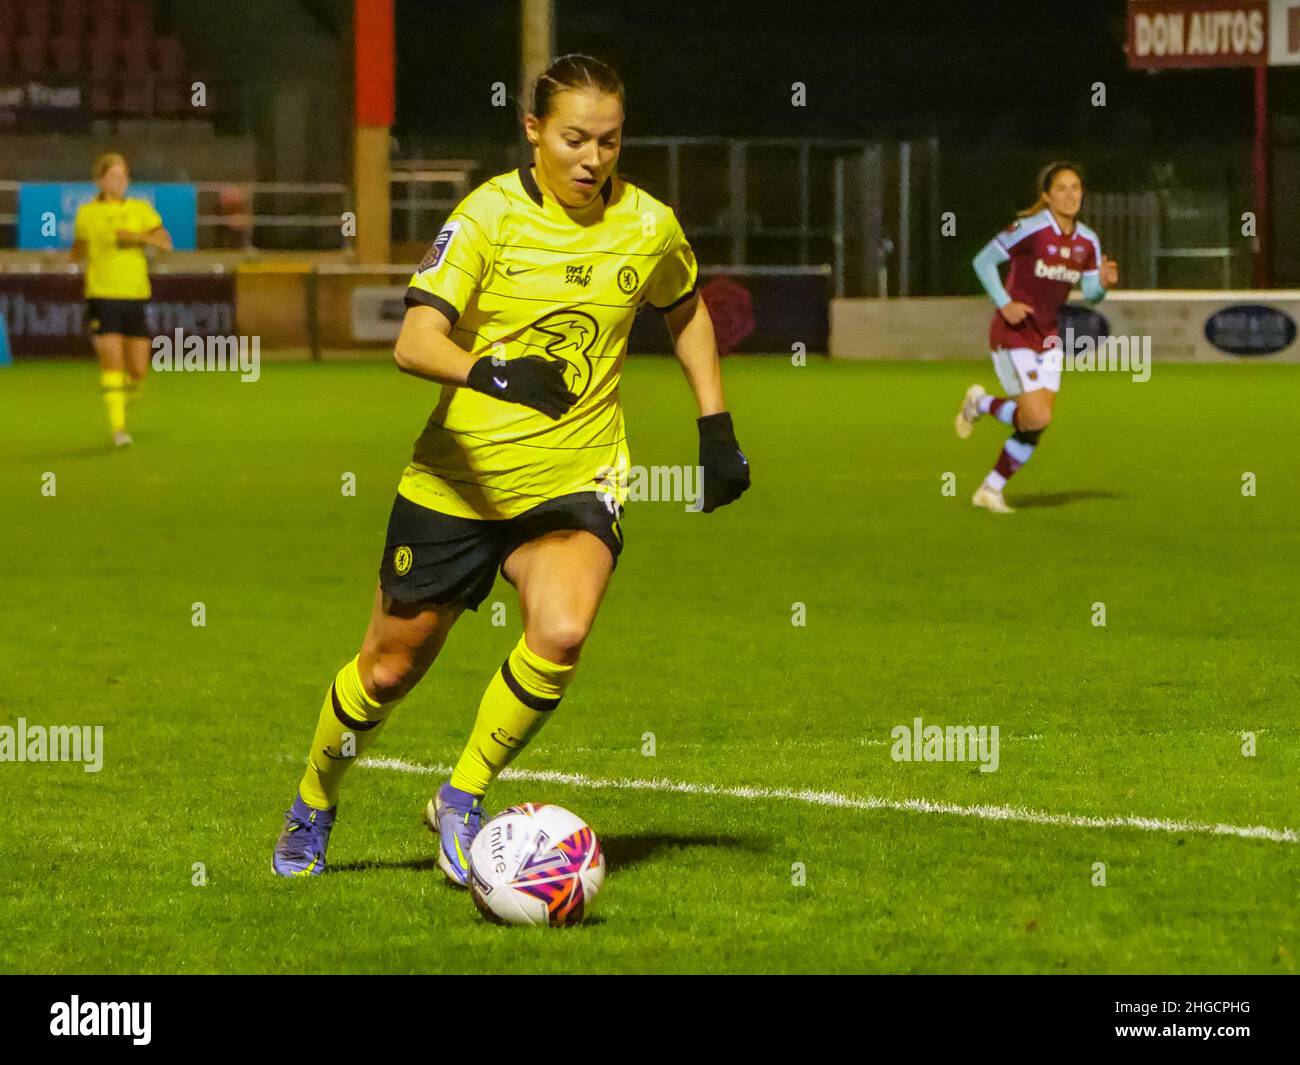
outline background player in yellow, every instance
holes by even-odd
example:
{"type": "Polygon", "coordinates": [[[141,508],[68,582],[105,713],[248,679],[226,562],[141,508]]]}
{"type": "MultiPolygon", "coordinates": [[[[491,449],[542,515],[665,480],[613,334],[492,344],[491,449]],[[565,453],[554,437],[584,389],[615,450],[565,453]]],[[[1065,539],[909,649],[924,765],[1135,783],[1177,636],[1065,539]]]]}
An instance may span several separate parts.
{"type": "Polygon", "coordinates": [[[137,397],[148,366],[150,341],[145,312],[151,294],[146,247],[171,251],[172,241],[155,208],[145,200],[128,198],[129,173],[125,157],[113,151],[98,157],[91,171],[100,191],[95,199],[80,206],[75,217],[75,238],[71,254],[74,261],[85,259],[85,291],[90,326],[101,373],[101,386],[115,446],[129,445],[132,441],[126,430],[126,407],[137,397]]]}
{"type": "Polygon", "coordinates": [[[426,806],[425,819],[439,840],[438,863],[453,884],[467,883],[469,847],[483,820],[482,798],[492,780],[544,726],[570,683],[623,544],[624,484],[616,473],[629,465],[617,387],[632,320],[643,299],[663,313],[698,408],[704,512],[734,501],[749,487],[750,474],[724,403],[718,352],[708,312],[698,294],[696,260],[671,209],[615,174],[624,117],[624,89],[615,71],[591,57],[570,54],[555,61],[538,79],[525,125],[532,163],[487,181],[467,196],[448,219],[412,279],[394,358],[403,371],[443,386],[397,489],[370,622],[358,655],[342,668],[326,695],[302,780],[274,852],[273,866],[282,876],[323,873],[343,774],[432,664],[463,609],[478,609],[500,571],[518,592],[525,633],[486,687],[471,736],[452,774],[426,806]]]}

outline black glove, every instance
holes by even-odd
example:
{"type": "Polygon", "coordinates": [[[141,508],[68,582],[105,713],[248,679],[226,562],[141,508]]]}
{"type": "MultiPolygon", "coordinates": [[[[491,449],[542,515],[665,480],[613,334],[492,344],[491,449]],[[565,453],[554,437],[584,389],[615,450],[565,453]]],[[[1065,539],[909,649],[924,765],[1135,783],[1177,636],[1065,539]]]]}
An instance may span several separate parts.
{"type": "Polygon", "coordinates": [[[703,511],[707,513],[736,500],[750,487],[750,472],[748,463],[736,439],[731,417],[728,411],[697,418],[700,438],[699,463],[703,471],[703,511]]]}
{"type": "Polygon", "coordinates": [[[559,362],[536,355],[531,355],[495,363],[492,356],[482,356],[470,367],[466,385],[475,390],[498,399],[527,406],[556,420],[576,402],[577,396],[567,388],[559,362]]]}

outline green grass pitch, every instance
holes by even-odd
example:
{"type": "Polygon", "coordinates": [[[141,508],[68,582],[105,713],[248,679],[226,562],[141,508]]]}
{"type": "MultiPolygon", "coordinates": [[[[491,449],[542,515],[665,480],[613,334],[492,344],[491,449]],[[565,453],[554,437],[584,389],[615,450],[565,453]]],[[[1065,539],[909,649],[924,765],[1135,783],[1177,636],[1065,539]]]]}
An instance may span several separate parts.
{"type": "MultiPolygon", "coordinates": [[[[503,581],[488,600],[507,603],[507,625],[494,628],[489,610],[464,617],[429,676],[397,713],[371,753],[409,768],[356,767],[347,780],[327,876],[306,882],[275,879],[269,857],[328,682],[362,637],[396,479],[436,392],[384,363],[266,364],[257,384],[217,374],[153,374],[134,420],[135,448],[111,452],[92,366],[69,363],[0,369],[0,723],[103,725],[104,766],[97,774],[73,764],[0,763],[0,970],[12,972],[817,971],[954,972],[1293,972],[1300,944],[1294,837],[1252,838],[1197,830],[1203,824],[1300,830],[1295,564],[1300,546],[1300,452],[1293,437],[1300,366],[1157,366],[1146,384],[1118,374],[1067,375],[1055,423],[1006,494],[1019,513],[998,518],[968,505],[1006,430],[987,420],[958,442],[951,417],[969,381],[995,385],[987,363],[860,364],[729,358],[725,387],[756,481],[741,503],[705,517],[672,503],[633,503],[625,522],[628,545],[564,706],[488,802],[555,801],[585,816],[605,843],[610,874],[588,925],[569,931],[491,927],[441,878],[419,814],[439,777],[413,770],[455,760],[486,681],[519,635],[517,606],[503,581]],[[890,731],[919,717],[928,724],[999,726],[1000,767],[891,760],[890,731]],[[1176,830],[1114,823],[1127,817],[1178,822],[1176,830]],[[356,474],[356,497],[341,493],[343,474],[356,474]]],[[[629,363],[622,387],[635,463],[694,463],[694,408],[675,362],[649,358],[629,363]]]]}

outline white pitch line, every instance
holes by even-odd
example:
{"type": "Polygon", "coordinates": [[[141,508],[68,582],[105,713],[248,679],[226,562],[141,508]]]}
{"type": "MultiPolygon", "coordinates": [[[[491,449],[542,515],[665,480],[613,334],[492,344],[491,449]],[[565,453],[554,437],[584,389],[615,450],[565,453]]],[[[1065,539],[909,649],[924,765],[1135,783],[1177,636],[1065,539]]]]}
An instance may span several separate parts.
{"type": "MultiPolygon", "coordinates": [[[[976,805],[970,806],[921,799],[897,800],[874,797],[857,797],[835,792],[749,786],[728,787],[655,778],[596,778],[581,774],[547,770],[507,769],[501,775],[501,779],[566,785],[579,788],[666,792],[745,799],[792,801],[834,808],[940,814],[989,820],[1100,829],[1124,828],[1173,833],[1223,835],[1285,843],[1300,842],[1294,829],[1202,823],[1136,816],[1102,817],[1051,813],[1013,806],[976,805]]],[[[358,766],[410,773],[446,776],[452,772],[450,765],[419,765],[399,758],[362,758],[358,766]]]]}

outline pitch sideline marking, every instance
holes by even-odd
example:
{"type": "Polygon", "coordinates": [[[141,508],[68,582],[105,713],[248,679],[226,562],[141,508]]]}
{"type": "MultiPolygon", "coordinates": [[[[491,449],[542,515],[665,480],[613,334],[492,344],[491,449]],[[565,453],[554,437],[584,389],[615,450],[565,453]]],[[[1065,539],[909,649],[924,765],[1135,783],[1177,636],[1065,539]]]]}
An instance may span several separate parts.
{"type": "MultiPolygon", "coordinates": [[[[1051,813],[1013,806],[976,805],[970,806],[920,799],[902,800],[849,796],[837,792],[748,786],[731,787],[675,781],[659,778],[596,778],[577,773],[507,768],[500,779],[567,785],[580,788],[653,791],[747,799],[794,801],[833,808],[943,814],[989,820],[1089,828],[1135,828],[1145,831],[1234,836],[1283,843],[1300,843],[1295,829],[1203,823],[1133,816],[1103,817],[1051,813]]],[[[399,758],[362,758],[358,766],[402,772],[446,776],[452,771],[450,766],[413,764],[399,758]]]]}

